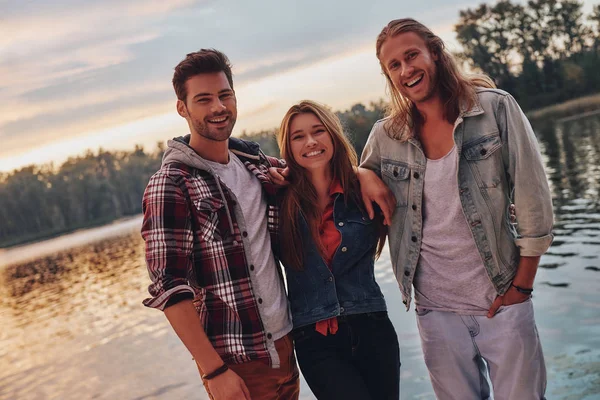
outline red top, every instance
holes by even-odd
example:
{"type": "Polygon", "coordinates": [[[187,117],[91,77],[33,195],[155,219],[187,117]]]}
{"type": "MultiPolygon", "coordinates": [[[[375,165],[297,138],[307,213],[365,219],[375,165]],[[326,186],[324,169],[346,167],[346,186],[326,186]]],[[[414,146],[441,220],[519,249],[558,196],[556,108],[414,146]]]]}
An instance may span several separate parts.
{"type": "MultiPolygon", "coordinates": [[[[333,180],[330,186],[329,191],[330,201],[323,212],[321,222],[319,226],[319,236],[324,249],[324,260],[331,271],[331,265],[334,255],[342,240],[341,234],[336,228],[333,216],[334,210],[334,202],[336,194],[343,194],[342,186],[338,180],[333,180]]],[[[317,322],[315,329],[326,337],[328,333],[334,334],[338,331],[338,326],[336,316],[329,319],[317,322]]]]}

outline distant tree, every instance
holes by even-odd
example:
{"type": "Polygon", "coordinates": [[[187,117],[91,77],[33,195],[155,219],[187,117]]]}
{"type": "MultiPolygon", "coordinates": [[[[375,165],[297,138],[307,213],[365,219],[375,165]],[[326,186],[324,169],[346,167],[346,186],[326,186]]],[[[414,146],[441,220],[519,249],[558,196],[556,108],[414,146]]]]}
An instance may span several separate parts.
{"type": "Polygon", "coordinates": [[[581,2],[574,0],[530,0],[524,5],[514,4],[509,0],[502,0],[493,5],[483,4],[476,8],[459,12],[459,21],[455,28],[458,40],[462,45],[463,53],[460,59],[469,63],[471,68],[480,70],[491,76],[499,86],[517,96],[523,108],[539,107],[600,90],[599,85],[598,41],[600,21],[600,6],[596,5],[587,19],[592,23],[585,25],[581,2]]]}

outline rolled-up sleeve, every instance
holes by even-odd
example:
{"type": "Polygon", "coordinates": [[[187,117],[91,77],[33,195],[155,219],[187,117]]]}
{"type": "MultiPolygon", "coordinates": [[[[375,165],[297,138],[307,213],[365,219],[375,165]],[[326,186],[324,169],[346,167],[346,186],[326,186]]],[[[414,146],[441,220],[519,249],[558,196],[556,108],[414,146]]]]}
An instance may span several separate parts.
{"type": "Polygon", "coordinates": [[[193,233],[191,225],[190,211],[182,191],[168,175],[158,172],[150,180],[143,197],[143,221],[141,235],[145,242],[145,257],[149,275],[152,282],[149,286],[148,291],[152,297],[144,300],[143,304],[148,307],[163,310],[172,297],[181,298],[194,297],[194,290],[189,284],[189,275],[192,261],[193,233]]]}
{"type": "Polygon", "coordinates": [[[362,152],[360,163],[360,167],[372,170],[377,173],[377,175],[381,177],[381,159],[379,149],[379,143],[378,135],[383,134],[382,126],[382,122],[378,120],[374,125],[369,135],[366,143],[362,152]]]}
{"type": "Polygon", "coordinates": [[[552,200],[548,182],[545,172],[537,139],[529,122],[514,98],[507,94],[500,100],[498,120],[501,133],[508,147],[508,151],[504,152],[505,163],[508,167],[509,182],[514,194],[514,201],[518,223],[517,229],[518,233],[515,243],[519,247],[521,256],[542,256],[552,244],[553,213],[552,200]]]}

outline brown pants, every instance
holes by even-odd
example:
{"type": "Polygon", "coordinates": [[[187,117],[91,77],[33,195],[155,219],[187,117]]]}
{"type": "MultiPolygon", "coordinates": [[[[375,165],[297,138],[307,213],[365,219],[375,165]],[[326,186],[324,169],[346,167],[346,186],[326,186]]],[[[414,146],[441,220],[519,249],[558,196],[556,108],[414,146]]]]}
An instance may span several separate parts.
{"type": "MultiPolygon", "coordinates": [[[[229,368],[241,377],[244,381],[250,393],[252,400],[297,400],[299,396],[299,373],[294,355],[293,342],[289,334],[274,342],[280,360],[280,368],[276,369],[261,361],[252,361],[241,364],[228,364],[229,368]]],[[[206,390],[211,400],[215,400],[214,399],[208,388],[207,381],[203,381],[206,390]]],[[[204,374],[198,366],[201,376],[204,374]]]]}

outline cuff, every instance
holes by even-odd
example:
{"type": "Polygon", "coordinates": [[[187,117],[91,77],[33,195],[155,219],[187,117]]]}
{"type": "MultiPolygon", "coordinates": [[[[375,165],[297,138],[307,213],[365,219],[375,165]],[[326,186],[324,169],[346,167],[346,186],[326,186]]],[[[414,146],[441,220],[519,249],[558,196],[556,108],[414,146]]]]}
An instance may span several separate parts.
{"type": "Polygon", "coordinates": [[[184,299],[179,296],[184,294],[191,295],[192,299],[195,295],[195,293],[192,287],[188,285],[179,285],[166,291],[165,291],[154,297],[143,300],[143,304],[147,307],[154,308],[161,310],[161,311],[165,309],[167,305],[171,305],[184,299]],[[177,296],[175,302],[171,303],[170,298],[177,296]]]}
{"type": "Polygon", "coordinates": [[[523,237],[515,239],[515,243],[517,247],[519,247],[521,256],[525,256],[534,257],[541,256],[547,251],[551,244],[553,240],[553,234],[549,234],[544,236],[538,237],[523,237]]]}

